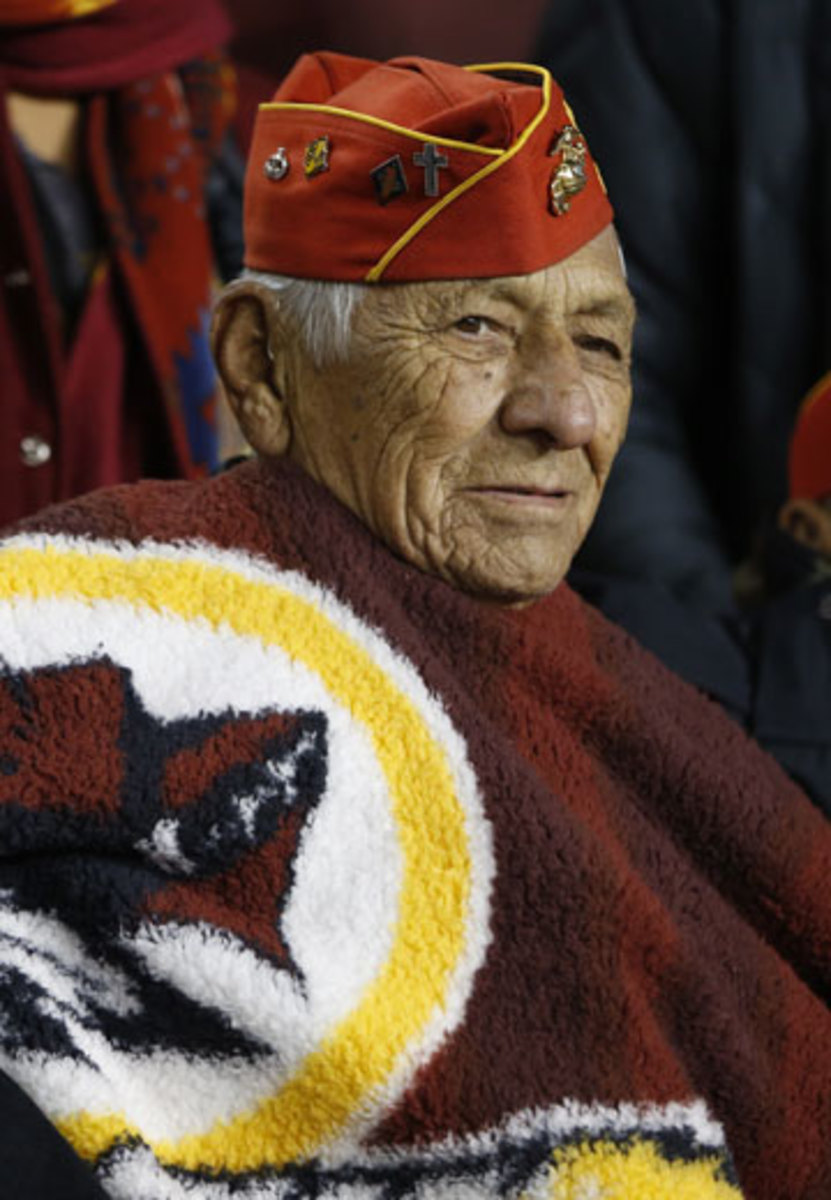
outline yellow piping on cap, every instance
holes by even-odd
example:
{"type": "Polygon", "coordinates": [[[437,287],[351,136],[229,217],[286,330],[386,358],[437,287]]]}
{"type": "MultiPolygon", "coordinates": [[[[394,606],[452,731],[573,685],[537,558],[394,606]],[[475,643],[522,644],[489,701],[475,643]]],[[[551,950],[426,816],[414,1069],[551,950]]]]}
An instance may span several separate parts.
{"type": "MultiPolygon", "coordinates": [[[[546,116],[550,108],[552,77],[547,69],[530,64],[518,63],[492,63],[466,66],[466,70],[485,73],[500,71],[520,71],[538,75],[542,83],[542,101],[538,111],[513,144],[504,151],[497,151],[499,157],[486,165],[455,188],[424,213],[410,227],[386,252],[371,269],[365,277],[367,283],[377,282],[392,261],[437,215],[458,198],[511,159],[521,150],[546,116]]],[[[426,140],[437,141],[441,140],[431,138],[426,140]]],[[[420,140],[424,141],[426,137],[420,136],[420,140]]]]}
{"type": "Polygon", "coordinates": [[[376,117],[329,105],[300,102],[270,102],[259,105],[259,111],[279,110],[316,112],[347,118],[381,128],[385,130],[423,143],[427,141],[450,148],[459,149],[486,156],[500,156],[505,152],[501,149],[481,146],[476,144],[439,136],[434,136],[419,132],[376,117]]]}

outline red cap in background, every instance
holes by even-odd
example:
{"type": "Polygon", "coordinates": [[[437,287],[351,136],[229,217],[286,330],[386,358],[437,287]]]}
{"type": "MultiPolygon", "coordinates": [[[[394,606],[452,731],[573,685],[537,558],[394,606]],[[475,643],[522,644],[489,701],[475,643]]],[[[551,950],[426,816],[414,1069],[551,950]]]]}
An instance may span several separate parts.
{"type": "Polygon", "coordinates": [[[803,402],[798,415],[791,441],[789,457],[789,488],[791,498],[820,499],[831,494],[831,371],[811,389],[803,402]]]}

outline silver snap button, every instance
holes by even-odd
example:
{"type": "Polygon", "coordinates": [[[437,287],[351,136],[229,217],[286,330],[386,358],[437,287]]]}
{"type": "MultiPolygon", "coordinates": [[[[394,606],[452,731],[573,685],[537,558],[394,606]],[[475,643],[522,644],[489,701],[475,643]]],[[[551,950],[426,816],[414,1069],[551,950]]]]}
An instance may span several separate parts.
{"type": "Polygon", "coordinates": [[[287,153],[284,147],[281,147],[267,159],[264,165],[264,173],[267,178],[272,181],[278,181],[284,178],[287,174],[289,170],[289,162],[287,153]]]}
{"type": "Polygon", "coordinates": [[[35,435],[25,436],[21,441],[20,446],[21,461],[28,467],[35,467],[46,464],[51,458],[53,450],[47,441],[35,435]]]}
{"type": "Polygon", "coordinates": [[[30,272],[24,268],[20,268],[7,273],[4,277],[3,281],[6,287],[11,288],[17,288],[30,285],[32,281],[30,272]]]}

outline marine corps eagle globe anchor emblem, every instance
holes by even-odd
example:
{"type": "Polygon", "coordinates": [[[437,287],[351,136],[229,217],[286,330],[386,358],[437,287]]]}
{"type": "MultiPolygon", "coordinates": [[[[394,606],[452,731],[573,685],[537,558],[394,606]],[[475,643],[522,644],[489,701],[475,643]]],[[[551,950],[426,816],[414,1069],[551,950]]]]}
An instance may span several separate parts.
{"type": "Polygon", "coordinates": [[[559,156],[560,160],[553,173],[549,185],[550,208],[554,216],[566,215],[570,208],[572,198],[582,192],[587,185],[586,162],[587,149],[585,141],[577,128],[572,125],[565,125],[549,153],[553,157],[559,156]]]}

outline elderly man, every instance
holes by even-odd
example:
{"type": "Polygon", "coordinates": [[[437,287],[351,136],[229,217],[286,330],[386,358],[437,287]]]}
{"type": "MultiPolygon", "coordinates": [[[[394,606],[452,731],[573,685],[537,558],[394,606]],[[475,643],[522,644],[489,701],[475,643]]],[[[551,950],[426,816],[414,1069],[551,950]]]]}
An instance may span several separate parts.
{"type": "Polygon", "coordinates": [[[247,278],[228,289],[215,317],[215,353],[231,403],[258,458],[208,483],[148,483],[97,494],[31,520],[1,546],[0,809],[0,988],[2,1065],[114,1197],[146,1200],[472,1198],[810,1200],[831,1190],[831,1018],[828,1014],[831,835],[821,816],[736,726],[575,597],[561,581],[592,519],[627,422],[632,311],[601,179],[559,90],[545,71],[513,65],[463,69],[411,58],[378,64],[325,54],[303,58],[259,118],[247,181],[247,278]]]}

